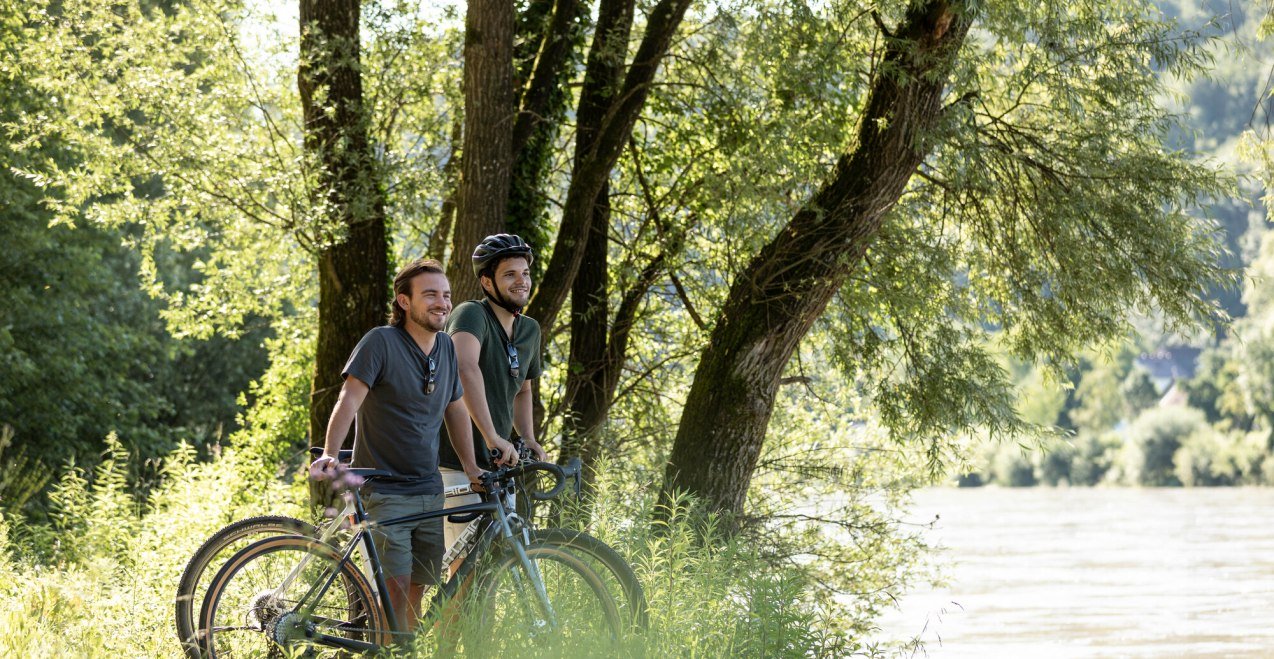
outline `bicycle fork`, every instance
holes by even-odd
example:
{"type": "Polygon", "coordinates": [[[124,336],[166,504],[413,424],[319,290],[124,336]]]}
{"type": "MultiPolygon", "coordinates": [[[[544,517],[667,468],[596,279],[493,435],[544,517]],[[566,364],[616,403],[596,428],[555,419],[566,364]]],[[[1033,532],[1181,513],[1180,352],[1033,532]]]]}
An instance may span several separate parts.
{"type": "Polygon", "coordinates": [[[536,600],[544,617],[541,623],[554,631],[557,627],[556,614],[547,593],[542,576],[537,566],[529,557],[525,548],[530,542],[530,531],[524,524],[515,532],[509,519],[517,519],[516,513],[506,513],[501,497],[495,497],[499,503],[498,513],[502,535],[507,543],[513,547],[522,571],[514,570],[511,576],[518,590],[525,591],[526,585],[523,581],[523,573],[534,589],[536,600]],[[515,533],[521,535],[520,539],[515,537],[515,533]]]}

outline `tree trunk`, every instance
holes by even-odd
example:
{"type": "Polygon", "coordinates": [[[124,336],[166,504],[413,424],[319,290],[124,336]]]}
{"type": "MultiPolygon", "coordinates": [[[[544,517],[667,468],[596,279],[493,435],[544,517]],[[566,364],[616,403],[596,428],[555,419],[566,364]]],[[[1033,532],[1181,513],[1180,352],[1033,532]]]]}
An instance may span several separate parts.
{"type": "Polygon", "coordinates": [[[626,358],[627,348],[639,308],[646,293],[664,270],[667,258],[664,252],[646,265],[637,279],[624,294],[608,328],[609,298],[606,231],[609,220],[609,203],[598,203],[598,210],[572,294],[571,350],[563,403],[567,411],[563,432],[564,437],[559,463],[580,456],[585,468],[585,485],[591,484],[597,462],[607,449],[602,443],[602,431],[613,403],[626,358]]]}
{"type": "Polygon", "coordinates": [[[437,260],[441,263],[447,263],[447,248],[451,243],[456,212],[457,200],[459,194],[458,183],[458,163],[463,135],[463,120],[461,115],[453,119],[449,142],[451,154],[442,171],[443,184],[445,188],[438,223],[430,237],[426,251],[426,256],[437,260]]]}
{"type": "Polygon", "coordinates": [[[488,235],[505,231],[505,221],[512,169],[512,134],[515,117],[513,79],[514,4],[508,0],[470,0],[466,16],[464,83],[465,123],[462,152],[460,189],[457,218],[447,271],[454,301],[481,298],[480,285],[472,273],[470,257],[476,244],[488,235]]]}
{"type": "Polygon", "coordinates": [[[301,40],[298,85],[303,111],[305,151],[318,169],[315,207],[327,210],[328,239],[318,253],[319,282],[318,335],[309,424],[310,442],[321,443],[341,385],[341,370],[349,354],[363,334],[384,321],[389,284],[384,191],[379,181],[371,145],[359,64],[359,32],[360,4],[358,0],[301,0],[300,7],[301,40]]]}
{"type": "MultiPolygon", "coordinates": [[[[521,20],[519,40],[522,44],[516,56],[519,67],[521,93],[512,139],[513,168],[506,223],[509,231],[521,236],[536,249],[545,250],[548,239],[548,199],[545,193],[545,184],[560,128],[566,114],[571,96],[568,84],[575,68],[569,65],[576,59],[589,9],[579,0],[539,0],[528,7],[521,20]]],[[[546,261],[541,259],[532,264],[533,277],[538,280],[546,261]]]]}
{"type": "Polygon", "coordinates": [[[566,410],[559,464],[573,457],[581,457],[585,466],[585,480],[591,482],[592,466],[596,463],[598,444],[597,436],[609,408],[606,380],[607,371],[606,354],[609,313],[607,276],[608,268],[606,231],[609,221],[608,189],[604,186],[587,239],[579,272],[572,289],[570,350],[563,404],[566,410]]]}
{"type": "MultiPolygon", "coordinates": [[[[662,0],[650,12],[645,35],[617,93],[610,95],[595,136],[582,154],[577,149],[577,157],[565,203],[557,239],[542,282],[529,306],[528,314],[540,322],[547,340],[556,330],[557,318],[570,291],[583,257],[584,243],[593,215],[593,207],[624,147],[643,108],[656,74],[689,5],[691,0],[662,0]]],[[[604,2],[599,11],[598,26],[590,52],[589,70],[597,62],[607,62],[606,51],[599,50],[599,44],[627,42],[627,28],[622,28],[623,42],[619,41],[611,29],[603,29],[603,18],[608,13],[623,17],[625,11],[631,23],[632,2],[604,2]]],[[[585,87],[589,85],[590,72],[586,72],[585,87]]],[[[626,25],[620,20],[615,26],[626,25]]]]}
{"type": "Polygon", "coordinates": [[[664,501],[676,490],[696,495],[710,510],[734,517],[741,513],[770,419],[780,376],[795,348],[865,254],[880,227],[883,216],[896,201],[926,154],[925,140],[939,124],[945,81],[971,23],[967,9],[945,0],[933,0],[911,7],[902,25],[886,39],[887,49],[858,125],[855,146],[839,160],[830,179],[734,281],[695,374],[666,471],[664,501]]]}

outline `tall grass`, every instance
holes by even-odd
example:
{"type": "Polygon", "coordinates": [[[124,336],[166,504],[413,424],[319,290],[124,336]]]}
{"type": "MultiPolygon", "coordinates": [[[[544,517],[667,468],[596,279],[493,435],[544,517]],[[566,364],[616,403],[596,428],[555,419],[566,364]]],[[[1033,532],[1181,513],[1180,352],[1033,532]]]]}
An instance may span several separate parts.
{"type": "Polygon", "coordinates": [[[19,517],[0,520],[0,648],[0,657],[88,657],[107,656],[172,657],[180,653],[172,623],[174,590],[185,563],[207,536],[231,520],[266,509],[295,515],[300,512],[288,487],[276,481],[241,483],[234,455],[211,463],[194,463],[194,450],[184,446],[162,462],[162,482],[147,496],[139,496],[128,489],[128,455],[112,435],[106,459],[90,474],[71,469],[50,492],[53,511],[51,524],[25,524],[19,517]]]}
{"type": "MultiPolygon", "coordinates": [[[[126,480],[130,457],[112,436],[106,458],[92,473],[71,471],[53,487],[51,523],[35,524],[14,516],[0,517],[0,656],[41,657],[171,657],[180,655],[172,621],[174,589],[187,559],[210,533],[236,519],[265,512],[306,517],[304,483],[276,478],[244,479],[262,469],[230,452],[208,463],[195,462],[193,449],[182,448],[161,462],[159,483],[146,494],[132,493],[126,480]]],[[[853,607],[836,606],[829,598],[813,562],[780,559],[781,543],[761,542],[755,534],[724,538],[689,514],[684,500],[656,523],[653,487],[602,480],[589,530],[619,549],[634,565],[650,602],[650,631],[600,654],[660,657],[721,657],[843,656],[861,650],[864,621],[847,619],[853,607]]],[[[525,645],[525,656],[561,656],[561,647],[525,645]]],[[[433,638],[423,637],[410,654],[429,657],[436,649],[433,638]]],[[[894,562],[884,561],[879,570],[896,569],[894,562]]],[[[864,570],[871,566],[840,566],[845,570],[864,570]]]]}

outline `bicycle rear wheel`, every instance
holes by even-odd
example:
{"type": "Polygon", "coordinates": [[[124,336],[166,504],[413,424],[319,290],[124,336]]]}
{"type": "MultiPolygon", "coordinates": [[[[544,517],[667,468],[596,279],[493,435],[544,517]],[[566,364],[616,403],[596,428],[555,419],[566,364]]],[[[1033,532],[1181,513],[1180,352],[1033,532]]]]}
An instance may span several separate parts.
{"type": "Polygon", "coordinates": [[[389,630],[381,608],[365,578],[350,561],[344,561],[331,546],[303,536],[280,536],[259,541],[235,554],[214,576],[201,609],[199,633],[205,657],[278,657],[303,655],[316,658],[346,656],[348,652],[373,649],[389,642],[389,630]]]}
{"type": "Polygon", "coordinates": [[[268,537],[283,535],[315,536],[318,532],[314,526],[301,520],[284,516],[260,516],[237,521],[222,528],[207,539],[190,559],[179,581],[175,603],[176,629],[186,655],[191,659],[199,659],[203,656],[196,632],[197,614],[194,603],[202,603],[208,588],[208,583],[214,572],[207,568],[221,566],[234,554],[253,543],[268,537]]]}
{"type": "Polygon", "coordinates": [[[469,615],[465,617],[466,637],[481,639],[465,643],[467,647],[481,647],[484,654],[525,656],[532,647],[539,646],[551,656],[595,655],[599,648],[618,639],[624,626],[618,609],[602,578],[588,565],[588,561],[572,553],[563,544],[533,541],[524,548],[532,571],[529,575],[518,556],[511,550],[499,554],[479,576],[478,586],[469,600],[469,615]]]}

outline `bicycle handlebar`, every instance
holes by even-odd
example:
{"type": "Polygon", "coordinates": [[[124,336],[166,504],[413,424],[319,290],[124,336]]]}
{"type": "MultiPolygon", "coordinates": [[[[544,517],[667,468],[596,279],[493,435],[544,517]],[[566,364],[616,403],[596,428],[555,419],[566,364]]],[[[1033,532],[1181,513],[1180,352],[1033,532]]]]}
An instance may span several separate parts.
{"type": "MultiPolygon", "coordinates": [[[[522,462],[513,467],[503,467],[493,471],[484,472],[482,486],[489,492],[494,492],[500,489],[500,483],[538,471],[548,472],[555,477],[556,482],[553,488],[547,491],[527,491],[528,496],[537,501],[547,501],[560,495],[569,481],[573,482],[575,491],[578,495],[580,488],[580,458],[572,458],[564,467],[550,462],[536,461],[530,458],[527,451],[523,448],[522,462]]],[[[352,457],[352,450],[342,449],[338,455],[338,462],[344,466],[349,473],[365,478],[375,478],[386,481],[392,481],[399,478],[390,472],[367,468],[351,468],[347,466],[352,457]]],[[[310,447],[310,454],[315,460],[323,455],[323,447],[310,447]]],[[[492,450],[492,458],[498,457],[498,452],[492,450]]]]}
{"type": "Polygon", "coordinates": [[[503,467],[493,472],[485,472],[482,484],[485,489],[490,492],[497,491],[499,484],[536,471],[545,471],[554,476],[557,481],[552,489],[546,492],[528,490],[527,493],[533,500],[544,501],[552,499],[558,496],[566,486],[567,476],[562,467],[553,463],[527,460],[513,467],[503,467]]]}

